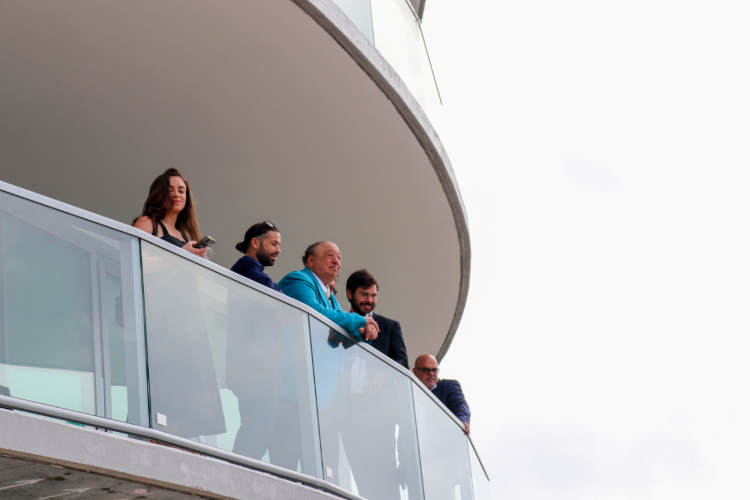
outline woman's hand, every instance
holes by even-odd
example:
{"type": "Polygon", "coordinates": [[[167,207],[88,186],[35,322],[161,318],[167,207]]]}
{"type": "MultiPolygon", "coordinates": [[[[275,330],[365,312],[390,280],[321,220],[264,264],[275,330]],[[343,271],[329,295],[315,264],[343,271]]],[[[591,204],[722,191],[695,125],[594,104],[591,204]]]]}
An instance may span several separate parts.
{"type": "Polygon", "coordinates": [[[189,241],[181,248],[191,253],[200,257],[205,258],[208,250],[208,247],[203,248],[199,249],[194,247],[197,241],[189,241]]]}

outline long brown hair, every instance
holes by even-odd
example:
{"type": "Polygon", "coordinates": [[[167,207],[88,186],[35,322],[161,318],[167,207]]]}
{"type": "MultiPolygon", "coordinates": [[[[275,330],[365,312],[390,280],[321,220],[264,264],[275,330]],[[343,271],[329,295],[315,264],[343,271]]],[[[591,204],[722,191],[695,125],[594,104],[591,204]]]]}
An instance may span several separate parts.
{"type": "Polygon", "coordinates": [[[171,177],[180,177],[186,185],[186,201],[185,206],[178,215],[175,227],[187,241],[200,241],[200,229],[188,180],[175,168],[169,168],[152,182],[147,199],[144,204],[142,215],[135,219],[133,223],[139,218],[145,216],[151,220],[155,229],[157,225],[157,221],[161,220],[172,210],[173,204],[169,193],[171,177]]]}

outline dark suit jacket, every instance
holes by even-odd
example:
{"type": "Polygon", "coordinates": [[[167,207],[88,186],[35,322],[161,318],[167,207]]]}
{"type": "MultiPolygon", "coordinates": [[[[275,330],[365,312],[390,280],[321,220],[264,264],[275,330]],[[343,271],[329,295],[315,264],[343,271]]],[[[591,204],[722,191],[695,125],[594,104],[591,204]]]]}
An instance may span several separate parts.
{"type": "Polygon", "coordinates": [[[471,412],[464,396],[459,382],[455,380],[445,379],[440,379],[437,384],[432,390],[433,394],[462,422],[470,423],[471,412]]]}
{"type": "Polygon", "coordinates": [[[377,338],[371,342],[371,346],[403,366],[408,370],[409,369],[407,352],[399,322],[390,319],[373,313],[373,318],[379,326],[380,331],[377,338]]]}

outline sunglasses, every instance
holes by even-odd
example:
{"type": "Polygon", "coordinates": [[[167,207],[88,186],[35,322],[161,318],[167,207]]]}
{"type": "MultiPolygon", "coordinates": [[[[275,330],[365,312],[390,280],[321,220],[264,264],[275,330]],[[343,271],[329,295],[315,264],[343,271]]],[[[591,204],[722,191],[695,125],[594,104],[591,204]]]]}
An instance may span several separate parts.
{"type": "Polygon", "coordinates": [[[247,235],[247,239],[248,243],[252,238],[257,238],[268,232],[270,229],[277,230],[275,225],[269,221],[263,221],[259,227],[250,235],[247,235]]]}

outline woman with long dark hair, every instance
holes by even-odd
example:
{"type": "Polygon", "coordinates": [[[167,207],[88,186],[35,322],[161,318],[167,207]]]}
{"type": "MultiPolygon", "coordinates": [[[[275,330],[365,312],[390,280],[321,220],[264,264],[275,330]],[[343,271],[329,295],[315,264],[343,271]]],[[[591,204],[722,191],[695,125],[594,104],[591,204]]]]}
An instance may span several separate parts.
{"type": "Polygon", "coordinates": [[[200,240],[200,230],[188,181],[176,168],[170,168],[155,179],[151,185],[147,199],[143,207],[143,214],[134,220],[135,227],[202,257],[206,256],[208,248],[198,249],[194,248],[195,243],[200,240]]]}
{"type": "MultiPolygon", "coordinates": [[[[174,435],[215,445],[215,436],[226,432],[226,427],[216,367],[213,360],[209,336],[212,332],[203,315],[203,303],[197,288],[203,268],[161,249],[143,242],[142,253],[148,356],[151,418],[158,429],[174,435]]],[[[201,237],[188,182],[177,169],[170,168],[153,181],[143,210],[143,215],[135,220],[134,226],[203,258],[207,250],[192,247],[201,237]]]]}

